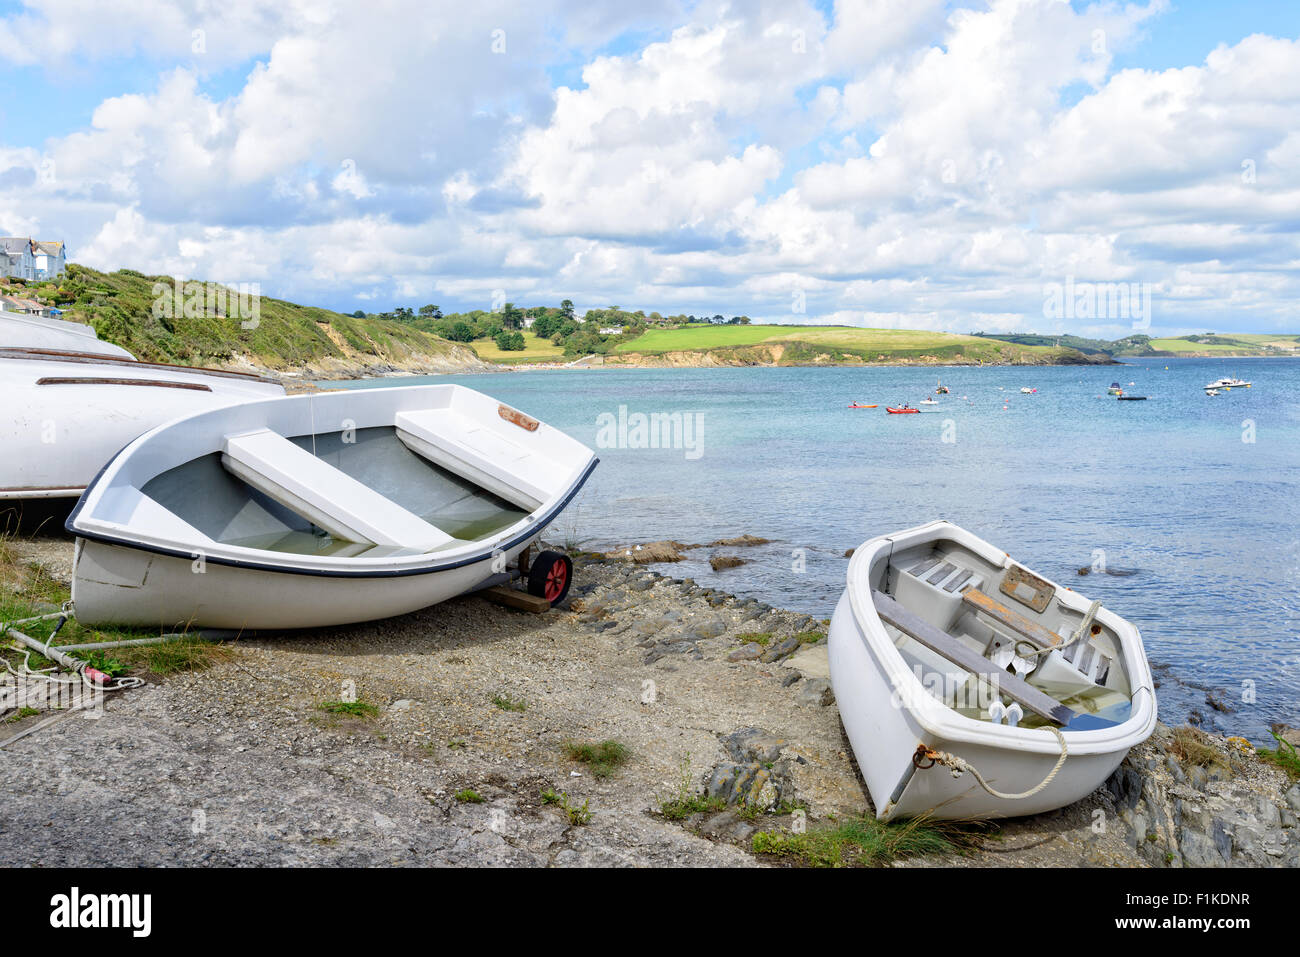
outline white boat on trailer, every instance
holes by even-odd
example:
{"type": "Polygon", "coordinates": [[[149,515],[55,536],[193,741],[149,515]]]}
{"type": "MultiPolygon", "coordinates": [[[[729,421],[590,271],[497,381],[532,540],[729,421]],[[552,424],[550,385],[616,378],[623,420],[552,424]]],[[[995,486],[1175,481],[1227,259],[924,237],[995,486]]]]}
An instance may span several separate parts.
{"type": "MultiPolygon", "coordinates": [[[[437,385],[340,391],[252,402],[198,414],[158,427],[125,447],[89,487],[66,524],[77,537],[72,596],[77,617],[82,623],[229,629],[297,629],[377,619],[415,611],[487,584],[534,542],[580,490],[598,462],[590,449],[552,427],[465,386],[437,385]]],[[[532,561],[529,589],[553,602],[562,599],[571,579],[571,561],[557,552],[545,552],[532,561]]]]}
{"type": "Polygon", "coordinates": [[[1131,749],[1151,735],[1157,721],[1154,685],[1138,628],[1116,614],[1025,569],[1000,550],[950,522],[939,521],[871,540],[856,550],[849,565],[847,587],[834,613],[828,638],[831,675],[840,714],[880,819],[925,816],[950,819],[979,819],[1040,813],[1079,801],[1101,785],[1131,749]]]}
{"type": "Polygon", "coordinates": [[[0,410],[0,445],[9,451],[0,461],[0,500],[78,498],[90,481],[120,449],[142,433],[175,417],[235,403],[284,395],[284,388],[273,379],[253,374],[159,364],[90,353],[24,348],[0,348],[0,392],[5,400],[0,410]]]}

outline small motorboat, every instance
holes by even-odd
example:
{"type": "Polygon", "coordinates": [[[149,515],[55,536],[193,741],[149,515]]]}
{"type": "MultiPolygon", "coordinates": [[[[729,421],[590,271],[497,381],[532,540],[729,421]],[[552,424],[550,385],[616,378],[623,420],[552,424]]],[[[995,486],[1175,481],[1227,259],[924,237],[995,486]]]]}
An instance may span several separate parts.
{"type": "Polygon", "coordinates": [[[1037,388],[1023,387],[1019,390],[1023,394],[1035,394],[1039,391],[1037,388]]]}
{"type": "MultiPolygon", "coordinates": [[[[470,388],[450,384],[328,392],[249,402],[174,420],[139,437],[120,452],[87,489],[66,524],[77,538],[72,593],[76,616],[81,623],[228,629],[294,629],[372,620],[411,612],[477,588],[503,573],[576,496],[598,462],[591,450],[558,430],[470,388]]],[[[542,552],[528,571],[529,590],[554,604],[567,593],[573,563],[559,552],[542,552]]]]}
{"type": "Polygon", "coordinates": [[[887,413],[894,414],[918,414],[920,410],[909,405],[905,404],[903,406],[897,407],[892,407],[886,406],[887,413]]]}
{"type": "Polygon", "coordinates": [[[1117,396],[1123,394],[1123,389],[1118,381],[1113,381],[1107,390],[1107,394],[1117,396]]]}
{"type": "Polygon", "coordinates": [[[11,453],[0,458],[0,500],[40,498],[76,498],[116,452],[140,434],[175,417],[231,404],[283,395],[285,389],[276,380],[255,374],[142,362],[99,354],[26,348],[0,349],[0,391],[5,400],[0,410],[0,444],[11,453]]]}
{"type": "Polygon", "coordinates": [[[991,544],[944,520],[872,539],[854,551],[847,573],[847,585],[830,623],[828,646],[831,678],[841,717],[880,819],[925,816],[950,819],[996,818],[1040,813],[1078,801],[1102,785],[1132,748],[1150,737],[1157,721],[1153,680],[1139,631],[1132,623],[1074,591],[1040,577],[991,544]]]}
{"type": "Polygon", "coordinates": [[[68,352],[131,360],[135,358],[129,351],[110,343],[99,340],[96,331],[88,325],[55,318],[0,311],[0,349],[32,349],[68,352]]]}
{"type": "Polygon", "coordinates": [[[1215,381],[1206,385],[1206,389],[1215,389],[1230,390],[1231,388],[1246,387],[1250,387],[1252,382],[1234,377],[1223,377],[1215,381]]]}

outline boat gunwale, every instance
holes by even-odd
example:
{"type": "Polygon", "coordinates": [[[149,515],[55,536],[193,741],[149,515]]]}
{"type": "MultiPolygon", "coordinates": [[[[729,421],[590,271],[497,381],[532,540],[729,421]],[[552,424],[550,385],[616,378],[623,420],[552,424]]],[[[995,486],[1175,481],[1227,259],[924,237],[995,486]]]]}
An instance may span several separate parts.
{"type": "MultiPolygon", "coordinates": [[[[128,526],[93,515],[107,489],[119,479],[129,456],[153,443],[164,432],[184,424],[261,407],[269,408],[283,403],[332,405],[346,402],[350,395],[345,391],[269,398],[193,413],[170,420],[133,439],[106,462],[86,488],[67,518],[64,528],[78,538],[192,560],[201,555],[206,563],[280,573],[339,578],[373,578],[428,574],[475,564],[497,552],[508,551],[538,536],[574,498],[600,461],[592,450],[553,426],[546,427],[562,441],[585,453],[586,460],[572,470],[570,484],[511,525],[488,537],[439,551],[368,558],[363,556],[340,558],[280,553],[211,541],[188,543],[153,539],[131,534],[128,526]],[[265,560],[266,555],[276,556],[274,561],[265,560]]],[[[421,386],[401,386],[363,391],[362,396],[374,402],[383,402],[382,393],[424,393],[452,397],[462,392],[480,397],[495,406],[500,404],[495,399],[463,385],[447,383],[421,386]]],[[[141,495],[139,484],[126,483],[141,495]]]]}
{"type": "MultiPolygon", "coordinates": [[[[906,663],[868,597],[870,593],[869,571],[882,551],[904,541],[904,548],[925,542],[939,533],[983,556],[995,566],[1010,561],[1006,553],[955,524],[942,519],[869,540],[854,552],[847,574],[847,592],[856,627],[868,651],[894,691],[896,702],[930,736],[950,742],[1059,755],[1060,744],[1047,728],[1026,728],[995,724],[962,715],[934,698],[906,663]]],[[[1103,606],[1099,612],[1120,639],[1130,679],[1132,710],[1129,718],[1112,727],[1084,731],[1067,729],[1070,755],[1094,755],[1130,749],[1146,740],[1155,729],[1157,713],[1152,674],[1138,627],[1103,606]]],[[[1074,610],[1084,613],[1090,603],[1081,594],[1044,578],[1057,589],[1056,596],[1074,610]]]]}
{"type": "MultiPolygon", "coordinates": [[[[92,532],[73,526],[87,497],[83,494],[65,522],[65,529],[82,539],[193,561],[201,553],[205,564],[277,573],[321,577],[358,579],[404,577],[442,572],[478,563],[491,557],[498,552],[507,552],[541,533],[576,496],[599,463],[599,458],[593,455],[578,477],[543,515],[540,509],[520,520],[530,526],[507,541],[491,540],[479,543],[480,547],[471,554],[441,564],[423,564],[400,568],[356,568],[357,563],[368,561],[393,561],[393,556],[383,559],[348,558],[335,560],[352,564],[353,568],[311,568],[300,565],[278,564],[234,557],[199,548],[179,549],[114,535],[104,532],[92,532]]],[[[403,558],[418,559],[429,554],[423,555],[399,556],[403,558]]],[[[98,476],[86,488],[92,489],[98,480],[98,476]]],[[[261,549],[241,549],[252,552],[265,552],[261,549]]],[[[238,546],[224,546],[228,548],[242,548],[238,546]]]]}

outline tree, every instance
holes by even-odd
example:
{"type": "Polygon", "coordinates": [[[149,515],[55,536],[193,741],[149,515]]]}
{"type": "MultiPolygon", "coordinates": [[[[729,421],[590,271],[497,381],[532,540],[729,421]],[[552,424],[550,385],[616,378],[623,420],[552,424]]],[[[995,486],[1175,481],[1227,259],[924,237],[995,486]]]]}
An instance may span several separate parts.
{"type": "Polygon", "coordinates": [[[523,314],[513,303],[507,302],[502,309],[502,325],[507,329],[516,329],[520,328],[522,324],[523,314]]]}
{"type": "Polygon", "coordinates": [[[561,302],[560,308],[563,318],[570,320],[574,318],[575,312],[575,308],[573,303],[570,299],[566,299],[561,302]]]}
{"type": "Polygon", "coordinates": [[[438,305],[430,304],[419,307],[419,312],[420,316],[436,319],[442,318],[442,313],[438,305]]]}
{"type": "Polygon", "coordinates": [[[543,314],[535,319],[531,330],[540,338],[549,338],[554,335],[560,325],[561,321],[558,317],[547,314],[543,314]]]}
{"type": "Polygon", "coordinates": [[[471,342],[475,337],[475,333],[473,327],[466,322],[462,321],[458,321],[453,324],[448,332],[447,337],[453,341],[462,342],[471,342]]]}
{"type": "Polygon", "coordinates": [[[502,351],[523,351],[525,348],[525,342],[521,332],[504,330],[496,335],[495,340],[497,347],[502,351]]]}

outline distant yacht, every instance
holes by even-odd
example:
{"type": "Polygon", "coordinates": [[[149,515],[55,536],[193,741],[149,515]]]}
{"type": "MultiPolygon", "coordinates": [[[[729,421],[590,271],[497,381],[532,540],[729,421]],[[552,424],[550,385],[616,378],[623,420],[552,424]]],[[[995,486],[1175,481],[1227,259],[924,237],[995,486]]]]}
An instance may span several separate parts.
{"type": "Polygon", "coordinates": [[[1251,387],[1251,381],[1240,380],[1234,377],[1224,377],[1206,385],[1205,389],[1228,389],[1236,387],[1251,387]]]}

